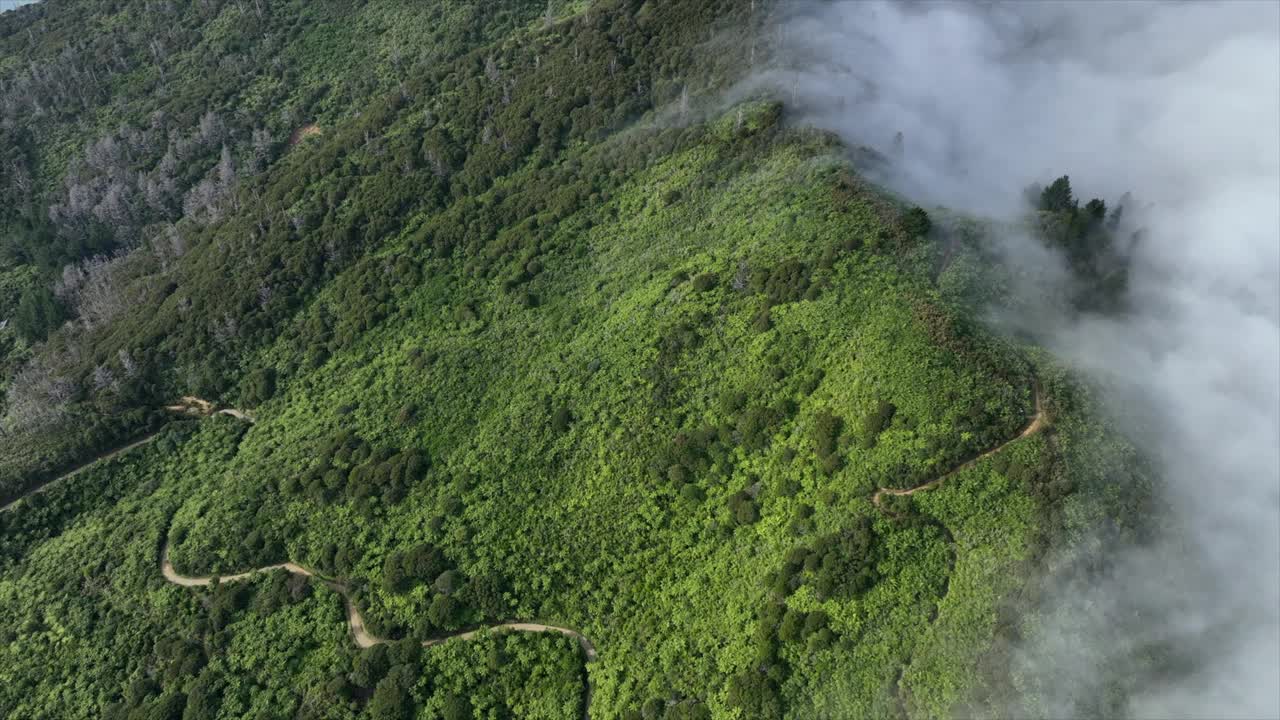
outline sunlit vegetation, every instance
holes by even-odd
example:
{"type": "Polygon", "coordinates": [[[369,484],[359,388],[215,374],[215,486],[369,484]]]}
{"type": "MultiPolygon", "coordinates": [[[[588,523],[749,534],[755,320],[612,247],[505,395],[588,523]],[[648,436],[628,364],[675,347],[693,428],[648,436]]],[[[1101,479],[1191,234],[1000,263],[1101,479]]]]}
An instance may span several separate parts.
{"type": "MultiPolygon", "coordinates": [[[[5,89],[0,306],[16,323],[3,329],[7,434],[0,438],[0,500],[12,498],[109,448],[163,427],[153,441],[51,486],[0,515],[0,716],[87,718],[581,718],[669,719],[947,716],[1025,692],[1034,708],[1034,686],[1008,687],[1009,637],[1020,625],[1018,593],[1047,549],[1078,528],[1133,513],[1141,493],[1102,495],[1103,476],[1131,471],[1122,443],[1101,430],[1086,391],[1043,354],[985,330],[978,231],[938,275],[939,212],[902,204],[860,181],[844,147],[828,135],[788,124],[783,103],[762,95],[724,106],[718,93],[747,70],[753,29],[766,25],[770,3],[605,1],[590,3],[174,3],[174,10],[69,2],[0,15],[0,88],[5,89]],[[195,589],[169,585],[158,572],[162,546],[182,574],[224,575],[291,560],[341,584],[373,633],[394,642],[360,651],[348,636],[343,599],[326,584],[281,571],[195,589]],[[509,620],[551,623],[589,636],[600,656],[590,663],[571,637],[496,631],[423,647],[422,642],[509,620]],[[155,409],[186,393],[254,411],[253,425],[224,416],[178,420],[155,409]],[[1035,409],[1037,383],[1053,414],[1051,429],[1015,441],[1035,409]],[[912,488],[946,475],[947,481],[919,494],[871,500],[878,488],[912,488]],[[1106,468],[1088,451],[1106,439],[1116,451],[1106,468]]],[[[1105,285],[1107,215],[1056,184],[1037,199],[1046,227],[1067,223],[1059,242],[1105,285]]]]}

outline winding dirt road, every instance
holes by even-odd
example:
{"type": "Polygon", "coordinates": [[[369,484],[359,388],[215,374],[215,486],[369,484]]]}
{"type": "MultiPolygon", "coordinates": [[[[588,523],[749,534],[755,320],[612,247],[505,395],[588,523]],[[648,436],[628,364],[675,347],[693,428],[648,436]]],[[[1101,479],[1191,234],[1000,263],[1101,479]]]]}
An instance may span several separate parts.
{"type": "MultiPolygon", "coordinates": [[[[347,587],[341,583],[295,563],[285,562],[230,575],[218,576],[218,581],[224,583],[248,579],[256,574],[281,569],[296,575],[315,578],[342,596],[346,609],[349,631],[354,642],[360,649],[390,642],[370,633],[360,612],[351,600],[347,587]]],[[[1035,413],[1018,435],[970,459],[953,469],[923,484],[907,489],[879,488],[872,498],[872,503],[886,513],[881,504],[885,495],[909,495],[938,486],[948,478],[1000,451],[1012,443],[1038,432],[1048,424],[1038,386],[1034,389],[1035,413]]],[[[455,633],[422,642],[427,647],[455,639],[470,640],[485,631],[500,630],[523,632],[554,632],[576,639],[582,648],[588,663],[597,659],[596,648],[588,638],[573,629],[538,623],[512,621],[455,633]]],[[[185,576],[177,573],[169,561],[167,542],[161,556],[161,571],[167,581],[186,587],[209,586],[216,576],[185,576]]],[[[583,718],[589,717],[590,689],[589,684],[583,718]]],[[[950,537],[950,533],[943,527],[944,532],[950,537]]]]}
{"type": "MultiPolygon", "coordinates": [[[[168,582],[184,587],[210,586],[216,580],[220,583],[242,581],[259,574],[281,569],[296,575],[314,578],[340,595],[344,602],[350,634],[355,644],[363,649],[390,642],[369,632],[363,617],[351,599],[349,590],[344,584],[293,562],[288,562],[261,567],[235,574],[216,576],[185,576],[177,572],[170,561],[167,540],[160,557],[161,574],[168,582]]],[[[598,656],[595,646],[586,636],[570,628],[532,622],[508,621],[453,633],[424,641],[423,646],[428,647],[452,640],[470,640],[487,631],[556,633],[575,639],[583,650],[587,662],[594,662],[598,656]]],[[[160,434],[158,430],[128,444],[88,460],[71,470],[29,490],[0,508],[0,512],[8,511],[24,500],[76,475],[92,466],[151,442],[160,434]]],[[[164,406],[165,410],[178,414],[200,417],[227,415],[251,424],[256,420],[247,412],[233,408],[218,408],[211,402],[192,396],[184,396],[179,403],[164,406]]],[[[585,693],[583,719],[588,720],[592,690],[589,681],[585,693]]]]}
{"type": "MultiPolygon", "coordinates": [[[[170,561],[167,540],[160,557],[160,569],[165,581],[184,587],[207,587],[216,580],[220,583],[243,581],[265,572],[284,570],[295,575],[314,578],[343,597],[350,635],[357,646],[365,649],[390,642],[369,632],[363,617],[352,601],[346,585],[293,562],[270,565],[235,574],[216,576],[188,576],[178,573],[170,561]]],[[[899,496],[910,495],[936,487],[952,476],[1005,448],[1012,443],[1041,431],[1048,423],[1040,391],[1037,385],[1034,390],[1035,414],[1018,435],[970,459],[953,469],[929,481],[910,488],[879,488],[872,496],[872,504],[886,514],[893,514],[881,505],[885,495],[899,496]]],[[[510,621],[458,632],[424,641],[423,645],[427,647],[453,640],[470,640],[487,631],[556,633],[575,639],[583,649],[587,663],[597,660],[597,652],[593,643],[579,632],[570,628],[531,622],[510,621]]],[[[158,435],[158,431],[127,445],[95,458],[9,502],[0,511],[6,511],[23,500],[79,473],[91,466],[150,442],[158,435]]],[[[188,395],[180,404],[165,406],[166,411],[199,416],[225,414],[249,423],[254,423],[253,417],[243,411],[231,408],[215,409],[212,403],[188,395]]],[[[902,711],[906,710],[899,685],[902,672],[901,668],[893,683],[902,711]]],[[[588,681],[584,709],[584,718],[589,718],[591,687],[588,681]]]]}
{"type": "MultiPolygon", "coordinates": [[[[71,470],[38,485],[0,507],[0,512],[8,511],[22,501],[78,474],[94,465],[130,451],[153,441],[164,428],[161,428],[123,446],[96,456],[82,463],[71,470]]],[[[165,410],[174,413],[201,417],[217,414],[227,415],[248,423],[253,424],[254,420],[247,412],[233,408],[217,409],[212,403],[193,396],[184,396],[178,404],[164,406],[165,410]]]]}
{"type": "Polygon", "coordinates": [[[255,422],[254,418],[246,411],[234,408],[218,408],[213,403],[194,396],[183,396],[178,404],[164,406],[164,409],[170,412],[200,417],[205,417],[213,415],[226,415],[251,424],[255,422]]]}
{"type": "MultiPolygon", "coordinates": [[[[363,617],[351,599],[348,588],[342,583],[298,564],[291,562],[270,565],[235,574],[218,576],[184,576],[176,571],[169,559],[167,540],[161,555],[161,573],[167,581],[183,587],[198,587],[211,585],[215,579],[220,583],[242,581],[261,573],[284,570],[295,575],[314,578],[341,596],[345,607],[349,632],[355,644],[363,650],[392,641],[369,633],[363,617]]],[[[573,629],[539,623],[510,621],[453,633],[424,641],[421,645],[428,647],[452,640],[470,640],[487,631],[533,632],[538,633],[557,633],[575,639],[583,650],[587,663],[597,660],[597,652],[593,643],[584,635],[573,629]]],[[[583,711],[583,720],[589,720],[592,689],[589,679],[585,691],[583,711]]]]}
{"type": "MultiPolygon", "coordinates": [[[[347,587],[340,582],[292,562],[270,565],[235,574],[218,576],[185,576],[178,573],[169,561],[167,542],[161,556],[161,573],[167,581],[185,587],[209,586],[216,578],[222,583],[241,581],[258,574],[281,569],[295,575],[315,578],[342,596],[346,606],[349,629],[354,642],[359,648],[369,648],[390,641],[370,633],[361,614],[352,602],[347,587]]],[[[537,623],[512,621],[455,633],[426,641],[423,646],[431,646],[453,639],[469,640],[486,630],[503,630],[523,632],[553,632],[577,639],[589,663],[597,658],[597,652],[590,640],[577,631],[567,628],[537,623]]],[[[218,409],[211,403],[194,396],[184,396],[178,404],[166,406],[166,411],[199,416],[224,414],[252,424],[255,419],[244,411],[233,408],[218,409]]],[[[122,448],[118,453],[130,448],[122,448]]]]}
{"type": "MultiPolygon", "coordinates": [[[[349,630],[356,645],[362,648],[368,648],[391,641],[373,635],[367,630],[363,617],[351,601],[347,587],[341,583],[296,563],[288,562],[261,567],[235,574],[218,576],[186,576],[178,573],[170,562],[167,543],[161,557],[161,572],[165,579],[172,583],[185,587],[210,586],[216,578],[221,584],[245,580],[259,574],[282,569],[292,574],[315,578],[342,596],[346,605],[349,630]]],[[[486,630],[503,630],[523,632],[549,632],[562,634],[577,640],[584,651],[588,662],[594,661],[597,657],[596,649],[589,639],[573,629],[538,623],[512,621],[488,625],[482,628],[458,632],[425,641],[423,645],[428,647],[453,639],[470,640],[486,630]]]]}
{"type": "MultiPolygon", "coordinates": [[[[104,453],[82,462],[73,469],[39,484],[11,500],[0,507],[0,512],[5,512],[29,497],[45,491],[59,483],[72,478],[102,461],[112,459],[117,455],[121,455],[154,440],[160,434],[160,430],[155,430],[126,445],[104,453]]],[[[191,415],[201,417],[212,415],[229,415],[248,424],[253,424],[253,417],[245,411],[226,406],[219,410],[209,401],[187,395],[176,405],[165,405],[164,410],[181,415],[191,415]]]]}
{"type": "Polygon", "coordinates": [[[925,483],[909,488],[900,489],[892,488],[880,488],[871,496],[874,505],[884,511],[881,505],[884,495],[907,496],[936,487],[952,476],[999,452],[1012,443],[1041,431],[1048,423],[1040,390],[1037,386],[1034,390],[1035,413],[1021,432],[1016,436],[971,458],[955,468],[925,483]]]}
{"type": "Polygon", "coordinates": [[[0,512],[8,511],[27,498],[45,491],[59,482],[72,478],[95,464],[110,459],[153,441],[160,431],[155,431],[126,445],[97,456],[81,464],[70,471],[49,480],[35,487],[0,507],[0,512]]]}

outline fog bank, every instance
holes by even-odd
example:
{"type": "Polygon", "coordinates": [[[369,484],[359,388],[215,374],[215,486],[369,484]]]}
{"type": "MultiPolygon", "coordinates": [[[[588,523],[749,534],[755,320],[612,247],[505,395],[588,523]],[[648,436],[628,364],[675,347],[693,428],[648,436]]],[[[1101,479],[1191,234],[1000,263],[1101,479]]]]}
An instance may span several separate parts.
{"type": "MultiPolygon", "coordinates": [[[[1099,666],[1144,648],[1160,647],[1192,660],[1185,673],[1140,687],[1127,708],[1136,717],[1280,717],[1280,3],[875,4],[850,2],[823,6],[786,3],[770,37],[778,61],[750,82],[777,87],[808,122],[836,131],[849,142],[890,152],[895,132],[903,133],[902,152],[883,181],[915,202],[1008,218],[1020,211],[1024,186],[1068,173],[1079,195],[1113,201],[1128,190],[1150,204],[1142,219],[1150,238],[1138,247],[1131,272],[1132,312],[1120,318],[1038,316],[1031,330],[1058,355],[1096,378],[1131,392],[1158,421],[1133,433],[1161,472],[1161,489],[1183,530],[1182,544],[1116,552],[1117,576],[1103,584],[1065,586],[1039,643],[1025,651],[1027,670],[1062,679],[1046,700],[1054,715],[1071,716],[1081,686],[1100,686],[1099,666]]],[[[1030,239],[1011,238],[1014,261],[1055,262],[1023,246],[1030,239]]]]}

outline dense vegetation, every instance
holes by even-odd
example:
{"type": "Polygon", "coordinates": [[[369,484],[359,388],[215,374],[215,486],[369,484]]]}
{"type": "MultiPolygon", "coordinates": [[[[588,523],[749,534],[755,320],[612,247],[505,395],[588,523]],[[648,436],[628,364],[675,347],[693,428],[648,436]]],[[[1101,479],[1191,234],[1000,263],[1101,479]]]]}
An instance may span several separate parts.
{"type": "Polygon", "coordinates": [[[202,428],[172,429],[146,449],[96,467],[33,498],[30,504],[0,515],[5,545],[0,647],[4,679],[0,702],[6,717],[205,718],[224,717],[405,718],[415,705],[432,709],[441,717],[471,717],[472,711],[516,717],[562,718],[579,714],[584,679],[577,645],[567,640],[534,635],[500,635],[423,650],[412,642],[358,652],[347,639],[341,600],[321,584],[293,581],[285,572],[196,592],[166,584],[157,573],[157,551],[174,509],[208,477],[200,471],[233,456],[245,426],[225,418],[202,423],[202,428]]]}
{"type": "MultiPolygon", "coordinates": [[[[1039,709],[1035,678],[1009,680],[1010,649],[1035,598],[1030,578],[1050,547],[1091,527],[1130,518],[1141,498],[1102,492],[1106,480],[1138,471],[1125,445],[1101,426],[1088,392],[1044,354],[986,331],[977,319],[1001,281],[978,232],[961,232],[866,185],[833,137],[787,123],[784,105],[764,95],[723,107],[721,93],[768,49],[769,4],[728,2],[266,3],[199,1],[165,6],[71,2],[0,14],[0,130],[6,155],[0,177],[0,293],[7,415],[0,451],[0,500],[13,497],[102,450],[166,425],[154,442],[89,469],[0,513],[0,716],[117,718],[350,717],[580,717],[685,718],[929,717],[1039,709]],[[197,590],[168,585],[157,570],[162,545],[185,574],[229,573],[291,560],[341,580],[373,633],[397,642],[357,651],[346,634],[342,599],[325,585],[280,572],[197,590]],[[418,641],[515,618],[579,629],[601,653],[589,664],[575,641],[550,634],[494,633],[423,648],[418,641]],[[256,411],[253,426],[225,417],[176,421],[155,408],[190,393],[256,411]],[[931,491],[872,503],[877,488],[912,488],[961,468],[931,491]],[[1052,429],[1014,440],[1036,409],[1037,387],[1052,429]]],[[[1065,248],[1084,280],[1115,292],[1106,208],[1077,207],[1065,178],[1038,197],[1046,242],[1065,248]]]]}

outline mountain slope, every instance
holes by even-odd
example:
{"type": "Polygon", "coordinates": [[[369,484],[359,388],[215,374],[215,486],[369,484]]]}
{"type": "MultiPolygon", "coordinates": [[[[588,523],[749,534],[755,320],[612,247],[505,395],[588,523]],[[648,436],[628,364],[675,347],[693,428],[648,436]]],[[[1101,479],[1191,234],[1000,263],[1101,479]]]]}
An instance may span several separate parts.
{"type": "MultiPolygon", "coordinates": [[[[269,8],[260,39],[245,30],[259,5],[196,3],[179,26],[226,52],[140,62],[142,38],[126,25],[138,8],[26,9],[3,19],[10,56],[70,45],[63,62],[116,47],[98,39],[83,47],[58,33],[73,19],[116,33],[133,63],[112,71],[110,92],[49,97],[64,118],[45,131],[11,119],[42,179],[10,227],[9,266],[26,304],[74,321],[25,324],[10,353],[9,435],[0,440],[3,493],[12,498],[97,449],[165,424],[156,441],[81,472],[2,513],[0,712],[13,717],[793,717],[936,717],[1005,701],[1000,651],[1039,553],[1063,531],[1064,495],[1079,505],[1070,522],[1100,522],[1116,510],[1102,506],[1085,439],[1099,431],[1087,399],[1044,354],[988,332],[956,288],[973,250],[940,243],[924,212],[884,195],[860,177],[856,156],[828,135],[788,124],[783,104],[762,96],[723,105],[719,91],[744,73],[766,10],[716,3],[601,3],[480,10],[461,3],[418,12],[379,2],[351,10],[294,3],[269,8]],[[123,170],[96,139],[86,169],[66,159],[94,130],[72,120],[100,113],[116,142],[159,106],[207,126],[198,97],[220,98],[236,115],[222,143],[204,143],[180,205],[143,208],[152,159],[143,152],[123,170]],[[181,575],[232,574],[291,561],[338,579],[373,635],[402,641],[361,650],[345,635],[346,610],[332,587],[281,572],[203,589],[175,587],[160,574],[161,546],[181,575]],[[579,630],[599,652],[591,662],[572,639],[514,632],[421,647],[421,641],[515,620],[579,630]],[[191,392],[253,411],[252,426],[229,417],[174,419],[159,408],[191,392]],[[78,226],[50,208],[65,201],[65,177],[101,193],[78,226]],[[277,149],[253,165],[259,102],[300,108],[265,126],[277,149]],[[144,190],[123,224],[103,207],[124,177],[144,190]],[[246,84],[217,73],[239,61],[263,70],[246,84]],[[879,488],[911,488],[945,478],[926,491],[873,501],[879,488]],[[110,247],[125,250],[105,261],[82,257],[110,247]],[[21,413],[54,399],[57,413],[21,413]]],[[[28,72],[6,59],[7,88],[28,72]]]]}

